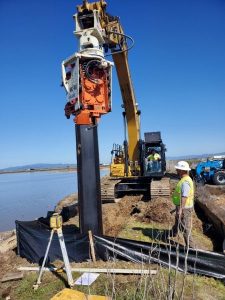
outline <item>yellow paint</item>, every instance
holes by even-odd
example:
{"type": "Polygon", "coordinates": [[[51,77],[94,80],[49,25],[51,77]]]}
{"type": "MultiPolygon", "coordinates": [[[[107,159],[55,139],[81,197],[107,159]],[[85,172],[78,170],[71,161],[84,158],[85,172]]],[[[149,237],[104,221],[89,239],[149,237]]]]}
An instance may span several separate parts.
{"type": "Polygon", "coordinates": [[[110,300],[113,298],[105,296],[92,295],[88,295],[86,299],[89,300],[110,300]]]}
{"type": "Polygon", "coordinates": [[[79,291],[66,288],[64,289],[51,298],[51,300],[87,300],[87,299],[84,293],[80,292],[79,291]]]}
{"type": "Polygon", "coordinates": [[[111,164],[110,167],[110,176],[115,177],[124,177],[124,164],[111,164]]]}

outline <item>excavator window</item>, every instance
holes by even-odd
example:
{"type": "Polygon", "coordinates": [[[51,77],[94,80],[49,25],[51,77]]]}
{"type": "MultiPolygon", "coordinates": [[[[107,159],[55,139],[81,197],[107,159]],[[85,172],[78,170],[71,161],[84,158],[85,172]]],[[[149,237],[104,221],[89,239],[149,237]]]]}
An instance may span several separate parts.
{"type": "Polygon", "coordinates": [[[146,175],[150,175],[149,176],[156,173],[160,173],[162,171],[161,158],[161,147],[148,147],[147,149],[146,147],[145,162],[145,167],[146,175]]]}
{"type": "Polygon", "coordinates": [[[78,14],[79,18],[79,24],[81,28],[82,29],[86,29],[94,27],[94,18],[93,13],[91,10],[90,13],[87,9],[87,11],[83,11],[86,13],[80,13],[78,14]]]}

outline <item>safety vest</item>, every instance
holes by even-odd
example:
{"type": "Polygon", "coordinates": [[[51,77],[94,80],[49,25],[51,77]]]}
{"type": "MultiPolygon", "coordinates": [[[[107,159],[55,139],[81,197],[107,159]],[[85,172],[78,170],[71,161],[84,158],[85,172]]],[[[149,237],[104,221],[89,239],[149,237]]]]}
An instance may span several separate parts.
{"type": "Polygon", "coordinates": [[[177,206],[179,206],[181,201],[181,187],[182,185],[185,181],[189,183],[190,187],[189,195],[188,195],[184,208],[189,208],[193,207],[194,203],[194,187],[192,179],[187,175],[187,176],[182,177],[182,178],[178,183],[175,189],[175,190],[172,195],[172,199],[173,203],[177,206]]]}
{"type": "Polygon", "coordinates": [[[160,159],[161,158],[159,154],[157,153],[153,154],[155,155],[152,154],[148,156],[148,160],[154,161],[160,159]]]}

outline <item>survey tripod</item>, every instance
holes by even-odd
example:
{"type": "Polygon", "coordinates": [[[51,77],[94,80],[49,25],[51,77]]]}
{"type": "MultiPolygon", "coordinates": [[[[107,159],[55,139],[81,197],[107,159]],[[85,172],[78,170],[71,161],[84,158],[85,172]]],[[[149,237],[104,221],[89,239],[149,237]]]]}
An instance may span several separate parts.
{"type": "Polygon", "coordinates": [[[39,275],[37,281],[37,283],[33,285],[34,290],[38,289],[38,288],[41,283],[41,279],[45,268],[45,264],[48,256],[49,251],[53,237],[54,233],[57,233],[58,238],[62,254],[65,267],[66,274],[67,276],[68,284],[71,288],[74,284],[74,282],[68,256],[66,248],[63,234],[62,229],[62,216],[57,213],[54,213],[50,219],[50,224],[51,232],[48,244],[46,250],[43,262],[40,269],[39,275]]]}

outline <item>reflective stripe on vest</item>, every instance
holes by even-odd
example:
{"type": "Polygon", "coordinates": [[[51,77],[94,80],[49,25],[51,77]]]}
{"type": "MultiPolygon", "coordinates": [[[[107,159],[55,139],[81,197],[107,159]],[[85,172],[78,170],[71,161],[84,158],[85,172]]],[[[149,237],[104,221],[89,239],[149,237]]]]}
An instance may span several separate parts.
{"type": "Polygon", "coordinates": [[[181,197],[181,187],[182,185],[185,181],[189,183],[190,187],[189,195],[188,196],[186,202],[184,206],[184,208],[189,208],[193,207],[194,203],[194,187],[192,179],[188,176],[184,176],[178,183],[175,189],[175,190],[172,195],[172,200],[175,205],[178,206],[180,205],[181,197]]]}

